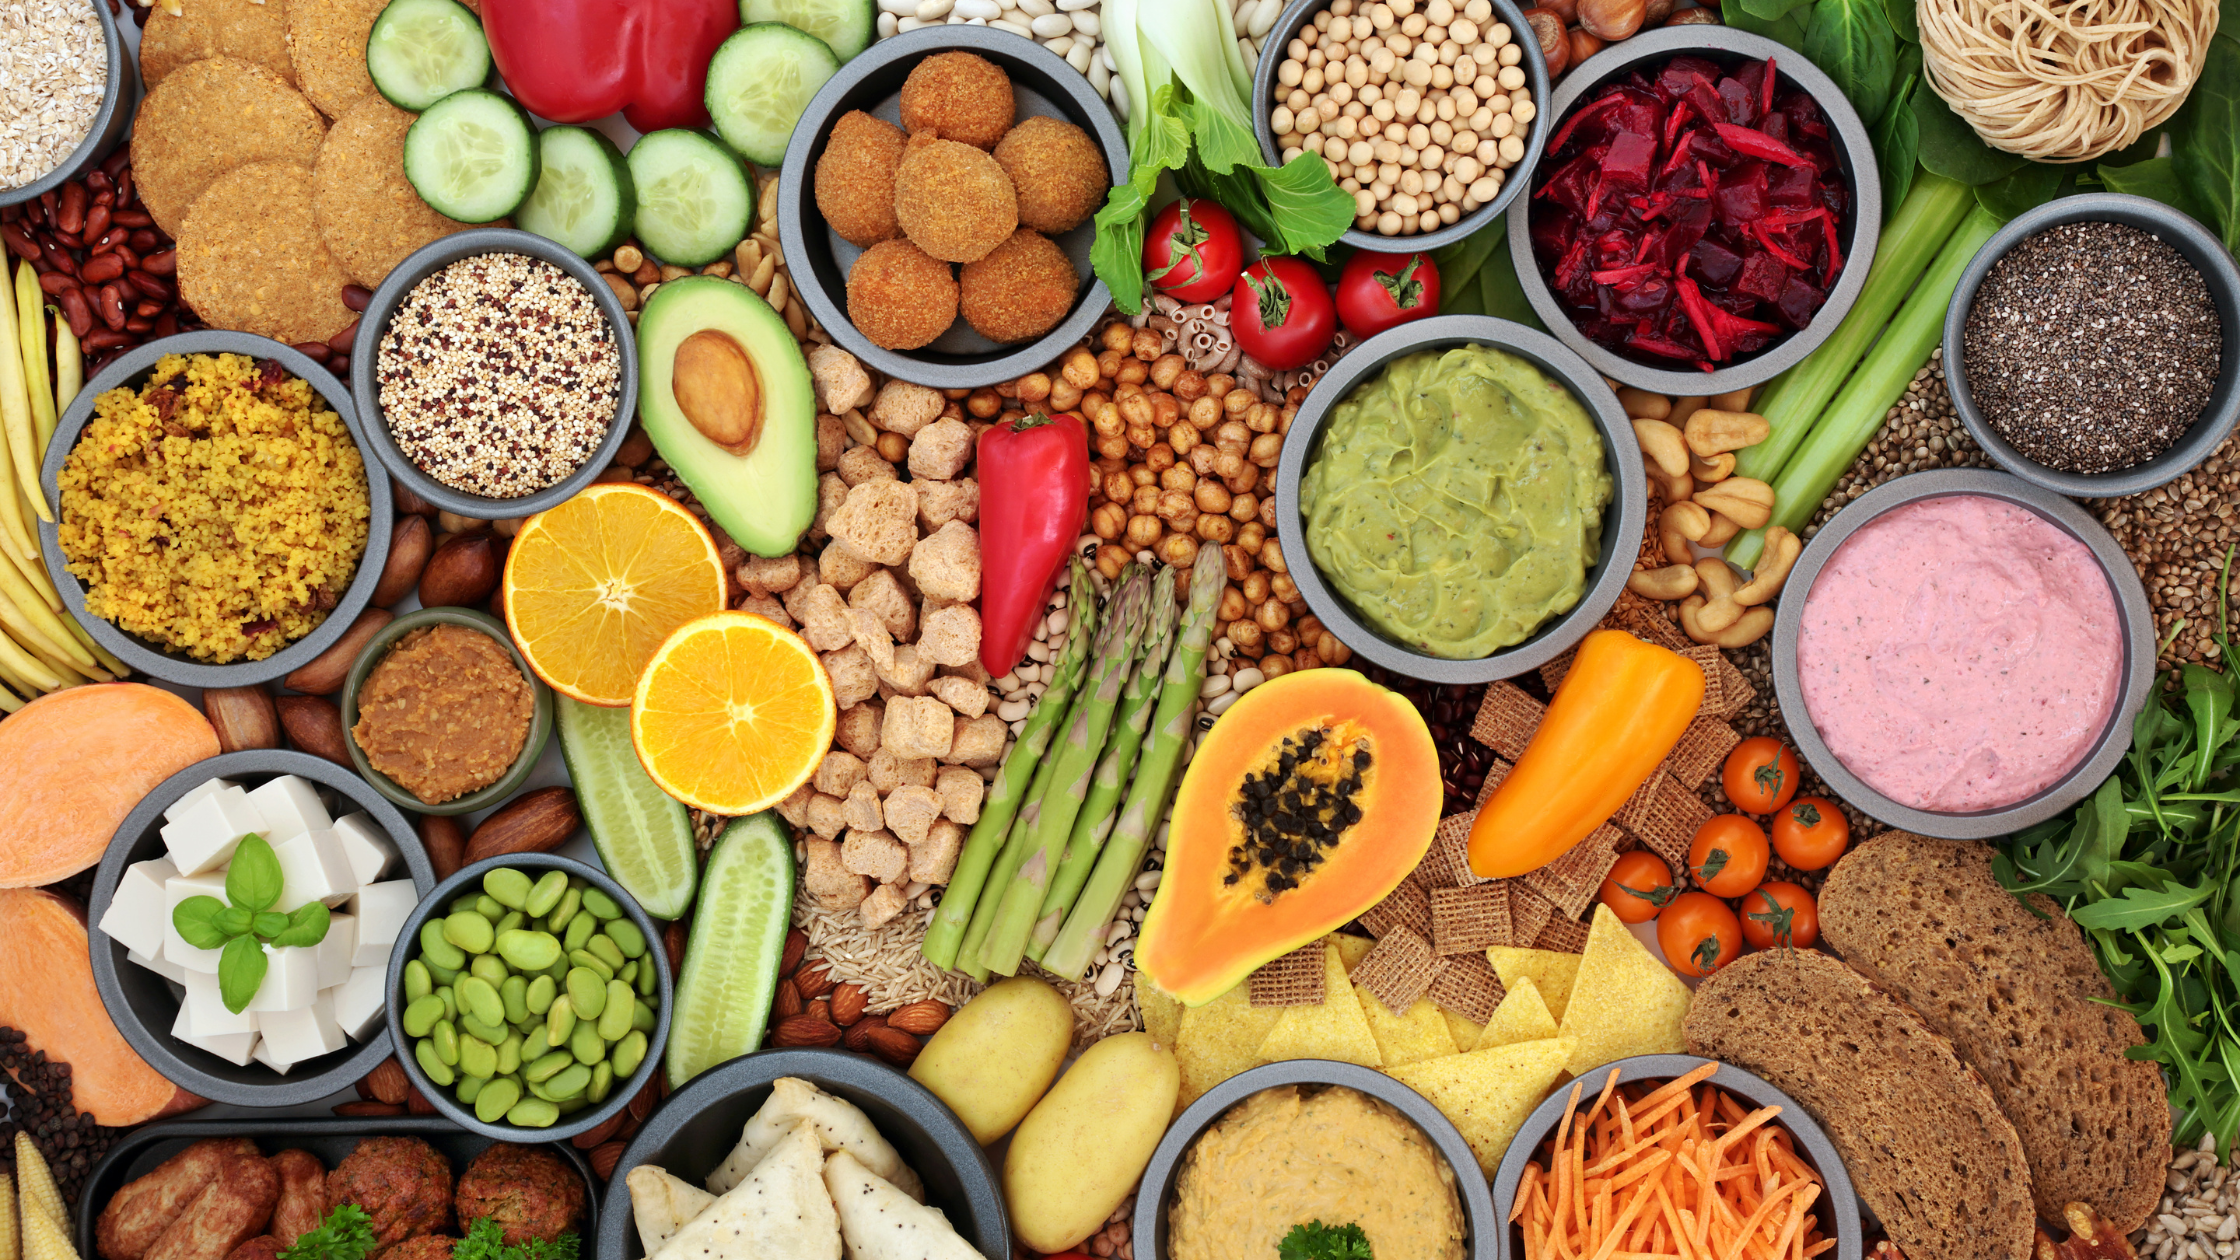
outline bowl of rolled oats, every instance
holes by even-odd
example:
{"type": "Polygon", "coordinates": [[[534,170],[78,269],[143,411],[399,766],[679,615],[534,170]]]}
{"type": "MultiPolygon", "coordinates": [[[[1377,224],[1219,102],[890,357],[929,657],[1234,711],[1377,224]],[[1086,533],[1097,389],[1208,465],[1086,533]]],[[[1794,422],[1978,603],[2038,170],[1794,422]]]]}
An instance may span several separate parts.
{"type": "Polygon", "coordinates": [[[21,204],[63,186],[104,158],[122,138],[132,115],[132,97],[138,86],[137,73],[105,0],[15,0],[0,8],[0,206],[21,204]]]}

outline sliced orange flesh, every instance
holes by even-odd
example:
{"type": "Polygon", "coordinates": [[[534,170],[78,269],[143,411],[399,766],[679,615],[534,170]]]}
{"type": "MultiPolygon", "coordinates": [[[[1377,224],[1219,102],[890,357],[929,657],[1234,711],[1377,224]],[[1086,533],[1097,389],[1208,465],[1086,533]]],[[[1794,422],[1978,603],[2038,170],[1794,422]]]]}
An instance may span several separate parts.
{"type": "Polygon", "coordinates": [[[750,814],[777,804],[807,782],[830,747],[837,721],[831,683],[817,655],[798,635],[765,618],[744,612],[719,612],[684,625],[660,646],[638,680],[632,706],[631,735],[641,763],[662,790],[693,807],[728,816],[750,814]]]}

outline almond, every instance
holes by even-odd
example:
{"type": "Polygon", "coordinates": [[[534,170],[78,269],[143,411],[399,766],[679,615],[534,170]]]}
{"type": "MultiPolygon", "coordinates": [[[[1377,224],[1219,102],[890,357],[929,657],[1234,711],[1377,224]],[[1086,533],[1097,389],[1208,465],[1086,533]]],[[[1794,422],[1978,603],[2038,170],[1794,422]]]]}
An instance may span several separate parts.
{"type": "Polygon", "coordinates": [[[400,1063],[394,1057],[382,1061],[364,1080],[374,1099],[388,1104],[402,1104],[407,1100],[411,1088],[409,1080],[400,1063]]]}
{"type": "Polygon", "coordinates": [[[869,1037],[874,1030],[887,1027],[884,1017],[879,1015],[866,1015],[848,1028],[843,1037],[846,1048],[857,1053],[870,1053],[869,1037]]]}
{"type": "Polygon", "coordinates": [[[887,1015],[887,1024],[906,1033],[918,1035],[929,1035],[939,1030],[951,1015],[950,1007],[938,1000],[928,999],[899,1008],[887,1015]]]}
{"type": "Polygon", "coordinates": [[[663,932],[663,946],[673,974],[681,972],[683,958],[689,939],[689,924],[687,920],[679,919],[670,922],[663,932]]]}
{"type": "Polygon", "coordinates": [[[599,1125],[570,1139],[572,1145],[581,1150],[590,1150],[603,1144],[615,1137],[628,1116],[627,1109],[618,1111],[599,1125]]]}
{"type": "Polygon", "coordinates": [[[821,960],[801,967],[794,975],[792,982],[805,1000],[813,1000],[831,991],[836,982],[831,977],[829,964],[821,960]]]}
{"type": "Polygon", "coordinates": [[[897,1067],[908,1067],[918,1055],[922,1048],[918,1039],[890,1024],[874,1028],[865,1036],[869,1049],[880,1058],[897,1067]]]}
{"type": "Polygon", "coordinates": [[[281,681],[284,686],[295,691],[317,695],[329,695],[341,690],[351,667],[368,643],[395,618],[386,608],[374,607],[363,612],[333,644],[313,660],[286,675],[281,681]]]}
{"type": "Polygon", "coordinates": [[[772,1017],[774,1021],[781,1021],[803,1013],[805,1005],[797,989],[789,982],[777,984],[773,1002],[772,1017]]]}
{"type": "Polygon", "coordinates": [[[627,1110],[636,1122],[643,1122],[659,1104],[667,1092],[665,1073],[655,1072],[638,1094],[632,1098],[627,1110]]]}
{"type": "Polygon", "coordinates": [[[790,929],[786,937],[783,946],[779,974],[784,977],[791,977],[801,964],[808,944],[808,938],[801,929],[790,929]]]}
{"type": "Polygon", "coordinates": [[[414,1115],[432,1115],[437,1113],[436,1106],[417,1088],[408,1088],[408,1095],[404,1105],[407,1113],[414,1115]]]}
{"type": "Polygon", "coordinates": [[[455,606],[468,607],[480,604],[496,589],[502,572],[502,563],[497,546],[489,533],[452,535],[437,546],[423,570],[417,589],[423,607],[455,606]]]}
{"type": "Polygon", "coordinates": [[[851,982],[838,985],[830,995],[830,1014],[833,1022],[844,1028],[852,1026],[862,1018],[868,1008],[868,995],[862,986],[851,982]]]}
{"type": "Polygon", "coordinates": [[[808,1004],[804,1013],[812,1017],[817,1018],[829,1023],[837,1022],[832,1019],[830,1001],[826,998],[820,998],[808,1004]]]}
{"type": "Polygon", "coordinates": [[[831,1046],[839,1042],[842,1034],[838,1027],[826,1020],[803,1014],[780,1021],[771,1032],[771,1044],[778,1048],[815,1047],[831,1046]]]}
{"type": "Polygon", "coordinates": [[[300,750],[347,767],[352,765],[346,746],[339,708],[332,702],[322,697],[299,695],[286,695],[275,698],[274,704],[281,725],[290,743],[300,750]]]}
{"type": "Polygon", "coordinates": [[[203,708],[218,738],[221,752],[278,748],[282,739],[272,695],[261,686],[206,689],[203,693],[203,708]]]}
{"type": "Polygon", "coordinates": [[[352,1118],[401,1116],[407,1113],[403,1106],[376,1101],[359,1100],[337,1104],[331,1109],[335,1115],[352,1118]]]}
{"type": "Polygon", "coordinates": [[[463,863],[466,839],[462,826],[454,816],[425,815],[418,820],[417,831],[438,879],[443,879],[456,872],[463,863]]]}
{"type": "Polygon", "coordinates": [[[433,549],[433,535],[426,518],[416,515],[407,515],[400,518],[393,532],[390,550],[380,579],[371,598],[373,607],[388,608],[399,602],[416,589],[433,549]]]}
{"type": "Polygon", "coordinates": [[[559,847],[579,828],[583,819],[574,794],[569,788],[556,786],[524,792],[486,818],[472,833],[462,858],[467,865],[492,857],[527,852],[547,852],[559,847]]]}
{"type": "Polygon", "coordinates": [[[391,482],[392,496],[396,509],[400,513],[418,515],[424,518],[434,518],[440,509],[392,477],[391,482]]]}
{"type": "Polygon", "coordinates": [[[610,1179],[627,1145],[618,1139],[601,1144],[590,1151],[588,1158],[595,1175],[602,1181],[610,1179]]]}

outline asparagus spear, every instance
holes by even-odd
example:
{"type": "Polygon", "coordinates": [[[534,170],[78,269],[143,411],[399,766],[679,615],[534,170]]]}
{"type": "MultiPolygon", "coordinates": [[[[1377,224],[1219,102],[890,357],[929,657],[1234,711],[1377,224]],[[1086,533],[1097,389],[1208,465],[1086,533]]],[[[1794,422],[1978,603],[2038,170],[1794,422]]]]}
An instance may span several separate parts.
{"type": "Polygon", "coordinates": [[[952,968],[993,862],[1004,848],[1011,823],[1028,795],[1029,782],[1055,734],[1086,666],[1089,644],[1097,622],[1097,605],[1084,563],[1076,556],[1071,565],[1071,607],[1073,630],[1053,665],[1050,685],[1027,719],[1015,745],[983,803],[982,811],[964,846],[937,913],[928,926],[922,946],[923,955],[939,967],[952,968]]]}
{"type": "Polygon", "coordinates": [[[1116,812],[1141,750],[1172,646],[1178,615],[1175,593],[1176,569],[1163,566],[1154,579],[1150,601],[1152,622],[1143,650],[1122,696],[1110,740],[1068,840],[1064,856],[1044,900],[1026,955],[1039,962],[1059,931],[1115,821],[1116,812]]]}
{"type": "Polygon", "coordinates": [[[1065,923],[1041,960],[1044,969],[1068,978],[1081,977],[1127,891],[1133,886],[1149,844],[1167,809],[1175,783],[1175,775],[1188,742],[1216,610],[1227,579],[1220,549],[1203,547],[1191,576],[1190,602],[1182,621],[1178,643],[1169,661],[1152,725],[1154,735],[1143,756],[1115,825],[1065,923]]]}
{"type": "Polygon", "coordinates": [[[980,954],[980,963],[994,973],[1016,975],[1049,885],[1087,794],[1116,716],[1118,702],[1139,648],[1147,620],[1148,576],[1140,570],[1128,577],[1114,597],[1099,633],[1092,672],[1051,760],[1053,776],[1049,790],[1039,799],[1036,819],[1024,838],[1022,857],[1012,881],[1006,886],[993,926],[980,954]]]}

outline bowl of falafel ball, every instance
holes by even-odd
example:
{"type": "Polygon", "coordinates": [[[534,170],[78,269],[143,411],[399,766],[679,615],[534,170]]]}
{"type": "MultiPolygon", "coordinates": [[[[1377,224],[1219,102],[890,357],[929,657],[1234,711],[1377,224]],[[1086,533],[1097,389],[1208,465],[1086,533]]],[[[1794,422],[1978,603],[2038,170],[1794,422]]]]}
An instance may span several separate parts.
{"type": "Polygon", "coordinates": [[[829,79],[809,103],[797,128],[781,173],[778,211],[781,246],[801,298],[839,344],[880,371],[938,388],[974,388],[1032,372],[1089,333],[1111,298],[1089,265],[1093,216],[1128,163],[1126,140],[1109,107],[1063,59],[1030,39],[995,27],[936,25],[880,41],[829,79]]]}

